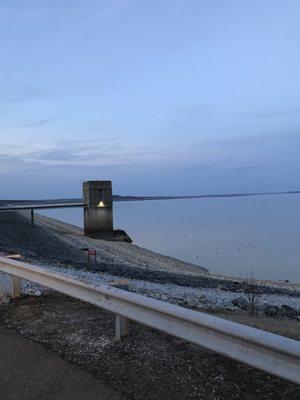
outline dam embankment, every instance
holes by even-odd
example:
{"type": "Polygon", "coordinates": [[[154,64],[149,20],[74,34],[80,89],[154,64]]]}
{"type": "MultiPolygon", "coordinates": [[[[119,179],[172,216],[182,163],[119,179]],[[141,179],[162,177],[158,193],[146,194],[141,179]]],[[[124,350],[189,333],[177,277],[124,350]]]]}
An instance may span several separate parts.
{"type": "MultiPolygon", "coordinates": [[[[4,253],[20,253],[24,261],[61,268],[70,268],[97,273],[105,273],[120,277],[160,284],[170,284],[193,288],[206,288],[217,289],[227,292],[239,292],[247,290],[249,282],[241,279],[211,274],[206,268],[188,263],[144,249],[129,243],[99,240],[89,238],[83,235],[82,229],[72,225],[47,217],[36,215],[36,223],[32,228],[28,213],[7,212],[0,214],[0,251],[4,253]],[[89,263],[85,248],[93,248],[97,250],[97,263],[89,263]]],[[[255,281],[257,291],[261,294],[275,294],[289,295],[293,297],[300,297],[300,285],[291,284],[283,282],[261,281],[255,281]]]]}

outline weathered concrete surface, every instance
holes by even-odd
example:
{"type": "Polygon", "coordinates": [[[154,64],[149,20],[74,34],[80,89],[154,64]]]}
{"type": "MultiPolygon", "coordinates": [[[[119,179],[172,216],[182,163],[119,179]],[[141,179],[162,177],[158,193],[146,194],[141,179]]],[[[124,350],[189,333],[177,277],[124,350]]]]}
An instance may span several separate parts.
{"type": "Polygon", "coordinates": [[[83,183],[83,200],[86,205],[84,208],[84,234],[93,237],[101,237],[105,235],[113,236],[113,202],[111,181],[88,181],[83,183]]]}
{"type": "Polygon", "coordinates": [[[96,378],[72,364],[45,349],[39,344],[31,342],[13,331],[0,326],[0,398],[8,400],[22,400],[37,399],[46,400],[50,399],[63,400],[87,399],[100,400],[124,400],[127,398],[111,389],[96,378]]]}

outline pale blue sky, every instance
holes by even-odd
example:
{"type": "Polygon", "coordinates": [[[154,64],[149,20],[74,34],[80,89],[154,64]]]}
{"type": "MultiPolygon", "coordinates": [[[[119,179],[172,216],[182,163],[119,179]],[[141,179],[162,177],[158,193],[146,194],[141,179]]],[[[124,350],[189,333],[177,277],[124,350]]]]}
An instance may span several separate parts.
{"type": "Polygon", "coordinates": [[[0,5],[0,198],[70,197],[80,195],[82,179],[113,179],[115,194],[199,194],[213,192],[287,190],[300,189],[300,1],[278,0],[183,0],[112,0],[108,1],[94,0],[1,0],[0,5]]]}

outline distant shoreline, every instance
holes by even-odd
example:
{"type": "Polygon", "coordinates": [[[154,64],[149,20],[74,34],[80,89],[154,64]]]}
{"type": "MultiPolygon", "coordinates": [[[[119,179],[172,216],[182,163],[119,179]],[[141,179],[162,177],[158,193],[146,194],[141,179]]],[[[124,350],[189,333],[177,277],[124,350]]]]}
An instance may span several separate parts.
{"type": "MultiPolygon", "coordinates": [[[[300,194],[300,190],[295,190],[293,191],[287,191],[265,192],[257,192],[235,193],[228,193],[195,195],[191,195],[183,196],[185,195],[171,196],[130,196],[114,195],[113,200],[117,202],[124,201],[142,201],[165,200],[194,199],[209,198],[223,198],[246,197],[260,196],[283,195],[291,195],[300,194]]],[[[79,198],[74,198],[70,199],[44,199],[40,200],[36,199],[30,200],[0,200],[0,206],[8,203],[11,204],[37,204],[49,203],[47,204],[56,203],[81,203],[83,199],[79,198]]]]}

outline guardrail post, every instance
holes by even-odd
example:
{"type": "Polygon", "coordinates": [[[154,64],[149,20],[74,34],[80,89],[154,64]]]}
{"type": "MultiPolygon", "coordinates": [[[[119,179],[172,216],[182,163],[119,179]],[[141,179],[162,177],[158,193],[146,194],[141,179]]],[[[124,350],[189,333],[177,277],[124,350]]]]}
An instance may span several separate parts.
{"type": "Polygon", "coordinates": [[[20,277],[16,276],[12,276],[12,288],[11,295],[12,293],[12,298],[20,297],[21,280],[20,277]]]}
{"type": "Polygon", "coordinates": [[[116,315],[115,327],[116,337],[117,339],[121,339],[122,337],[129,336],[130,334],[130,321],[129,319],[125,317],[120,315],[116,315]]]}

